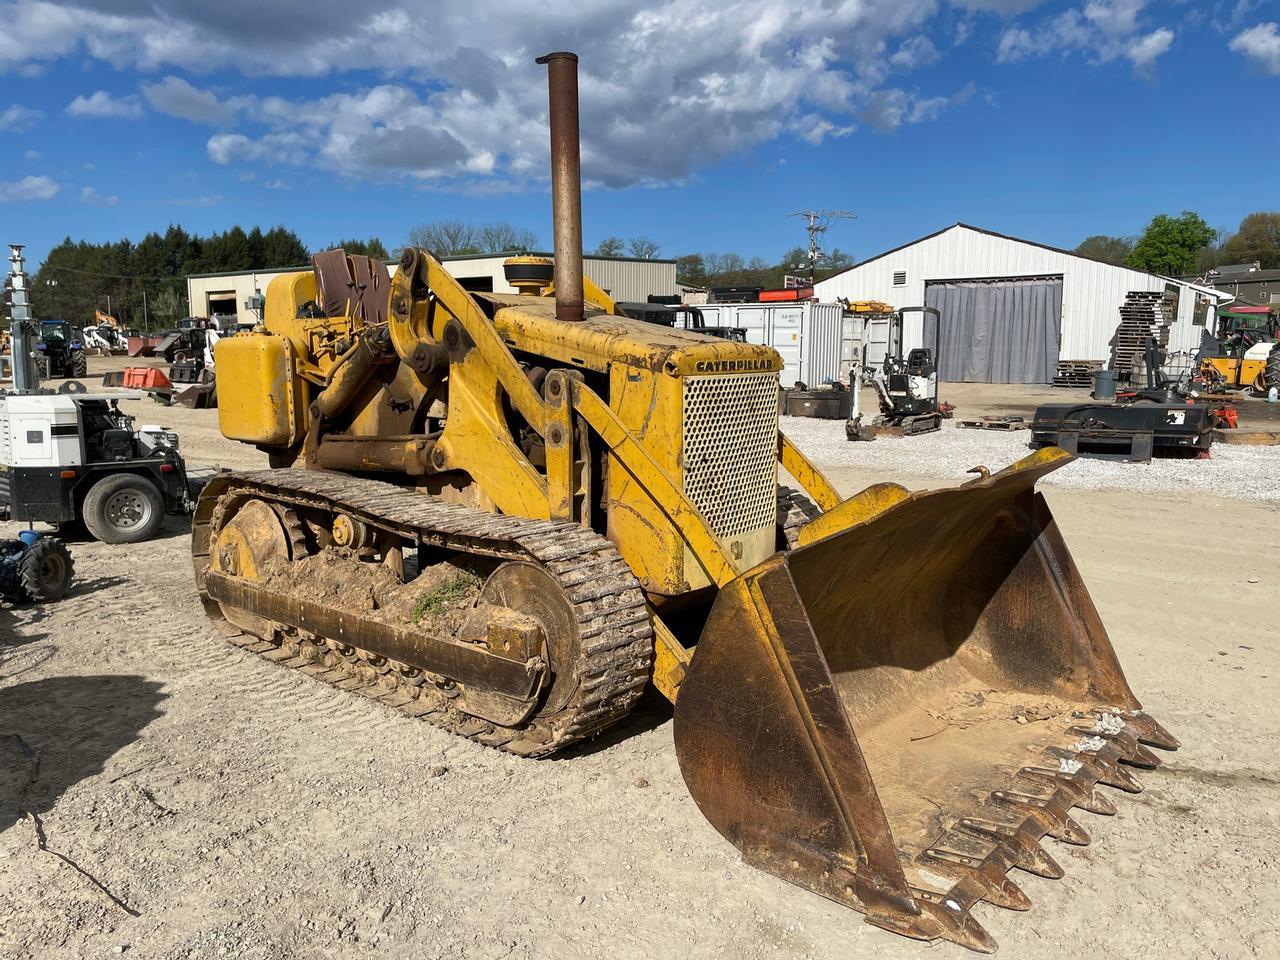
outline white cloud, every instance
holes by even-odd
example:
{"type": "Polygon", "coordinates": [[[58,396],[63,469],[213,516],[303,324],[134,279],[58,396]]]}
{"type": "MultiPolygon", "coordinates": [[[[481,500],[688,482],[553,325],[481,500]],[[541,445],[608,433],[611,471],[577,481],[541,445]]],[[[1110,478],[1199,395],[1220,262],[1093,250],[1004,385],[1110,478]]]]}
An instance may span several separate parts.
{"type": "Polygon", "coordinates": [[[16,104],[14,104],[0,112],[0,131],[21,132],[30,128],[34,122],[44,115],[41,111],[16,104]]]}
{"type": "Polygon", "coordinates": [[[18,181],[0,182],[0,203],[24,201],[41,201],[50,199],[59,192],[60,186],[48,176],[32,176],[25,177],[18,181]]]}
{"type": "Polygon", "coordinates": [[[1167,28],[1160,28],[1151,33],[1133,40],[1129,45],[1125,55],[1139,70],[1146,71],[1150,69],[1158,58],[1169,50],[1174,38],[1174,32],[1167,28]]]}
{"type": "Polygon", "coordinates": [[[850,124],[837,126],[827,119],[816,114],[808,114],[797,118],[791,126],[795,134],[810,144],[819,145],[828,137],[837,139],[847,137],[857,129],[855,125],[850,124]]]}
{"type": "Polygon", "coordinates": [[[1280,75],[1280,25],[1274,22],[1264,22],[1244,30],[1230,41],[1230,49],[1245,56],[1268,73],[1280,75]]]}
{"type": "MultiPolygon", "coordinates": [[[[817,115],[822,137],[836,136],[864,111],[901,97],[879,87],[882,76],[915,70],[936,60],[939,0],[657,0],[643,6],[624,0],[553,6],[532,17],[516,17],[502,0],[476,0],[464,6],[409,0],[352,19],[348,0],[310,0],[305,19],[289,4],[163,0],[85,0],[73,10],[47,0],[0,0],[7,31],[0,39],[0,70],[73,57],[157,73],[131,104],[216,128],[205,149],[218,164],[317,166],[361,179],[408,179],[447,188],[508,189],[546,181],[546,69],[533,64],[534,56],[572,44],[582,51],[583,163],[588,180],[612,186],[684,180],[699,167],[793,131],[798,118],[817,115]],[[341,93],[313,99],[245,96],[230,74],[257,77],[346,77],[341,93]],[[219,71],[216,93],[190,75],[219,71]],[[484,23],[483,50],[474,31],[484,23]],[[288,52],[281,53],[280,36],[289,37],[288,52]]],[[[1036,6],[1035,0],[956,0],[964,8],[1010,15],[1036,6]]],[[[933,90],[910,94],[903,121],[937,112],[915,104],[940,99],[933,90]]]]}
{"type": "Polygon", "coordinates": [[[220,101],[212,92],[198,88],[177,76],[168,76],[156,84],[144,84],[141,89],[153,109],[165,114],[194,122],[217,126],[230,122],[234,114],[233,107],[220,101]]]}
{"type": "Polygon", "coordinates": [[[897,88],[879,91],[871,97],[861,113],[861,119],[880,130],[892,130],[904,125],[909,125],[937,120],[948,107],[962,105],[970,100],[976,92],[976,85],[969,83],[954,95],[925,97],[897,88]]]}
{"type": "Polygon", "coordinates": [[[896,69],[910,71],[937,62],[941,56],[932,42],[925,35],[916,35],[903,42],[896,52],[889,59],[890,65],[896,69]]]}
{"type": "Polygon", "coordinates": [[[1042,21],[1033,27],[1010,26],[1002,34],[998,43],[996,61],[1004,64],[1056,53],[1063,55],[1081,53],[1093,64],[1105,64],[1120,59],[1128,60],[1139,73],[1150,75],[1158,58],[1169,50],[1176,35],[1170,27],[1159,27],[1149,32],[1143,32],[1142,15],[1148,0],[1090,0],[1081,7],[1070,9],[1042,21]]]}
{"type": "Polygon", "coordinates": [[[1023,13],[1041,4],[1045,0],[956,0],[957,5],[969,10],[995,13],[1005,15],[1011,15],[1023,13]]]}
{"type": "Polygon", "coordinates": [[[103,195],[99,193],[91,186],[83,186],[80,192],[80,199],[82,203],[94,206],[113,207],[117,205],[119,200],[118,196],[114,195],[103,195]]]}
{"type": "Polygon", "coordinates": [[[290,187],[288,182],[279,178],[275,178],[264,182],[263,186],[268,189],[279,190],[289,189],[290,187]]]}
{"type": "Polygon", "coordinates": [[[117,98],[106,92],[100,90],[88,96],[79,95],[65,108],[70,115],[80,117],[103,118],[135,118],[142,115],[143,109],[136,96],[117,98]]]}
{"type": "Polygon", "coordinates": [[[36,161],[42,158],[42,153],[33,149],[28,149],[23,153],[24,159],[31,161],[36,161]]]}

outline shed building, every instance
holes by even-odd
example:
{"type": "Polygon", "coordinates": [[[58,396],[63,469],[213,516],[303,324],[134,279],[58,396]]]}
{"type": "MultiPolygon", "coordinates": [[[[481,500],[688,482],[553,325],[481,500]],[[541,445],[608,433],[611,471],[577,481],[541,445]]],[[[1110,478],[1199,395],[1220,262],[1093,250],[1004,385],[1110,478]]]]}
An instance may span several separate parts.
{"type": "MultiPolygon", "coordinates": [[[[255,271],[242,271],[188,275],[187,280],[189,312],[193,316],[236,316],[240,323],[251,323],[258,319],[250,299],[259,293],[264,294],[271,280],[284,273],[311,269],[309,265],[255,271]]],[[[617,301],[645,301],[649,295],[675,296],[680,292],[676,282],[676,261],[586,255],[584,259],[584,273],[617,301]]],[[[515,288],[506,283],[502,264],[512,253],[442,258],[446,268],[465,288],[476,291],[515,293],[515,288]]],[[[389,266],[393,275],[396,267],[393,262],[389,266]]],[[[552,256],[548,252],[536,256],[552,256]]]]}
{"type": "MultiPolygon", "coordinates": [[[[1230,295],[1210,288],[1093,260],[1071,252],[959,223],[881,254],[816,284],[815,293],[820,300],[879,300],[897,307],[926,305],[938,308],[942,317],[939,364],[942,379],[957,382],[1049,383],[1059,359],[1109,361],[1122,305],[1130,291],[1162,292],[1169,301],[1175,320],[1169,329],[1169,351],[1199,351],[1206,330],[1213,331],[1213,308],[1230,295]]],[[[934,332],[920,315],[907,314],[903,349],[933,345],[934,332]]],[[[879,363],[874,337],[868,337],[866,363],[879,363]]]]}

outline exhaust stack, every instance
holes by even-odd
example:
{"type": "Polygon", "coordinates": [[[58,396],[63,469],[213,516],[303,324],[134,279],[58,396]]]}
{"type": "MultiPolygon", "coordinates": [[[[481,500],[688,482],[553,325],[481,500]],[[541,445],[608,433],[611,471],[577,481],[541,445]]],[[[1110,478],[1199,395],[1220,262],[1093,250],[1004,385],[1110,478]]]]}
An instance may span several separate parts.
{"type": "Polygon", "coordinates": [[[549,109],[554,235],[554,282],[557,319],[564,321],[581,321],[584,315],[583,298],[583,259],[581,213],[580,154],[578,96],[578,56],[570,52],[554,52],[538,58],[536,63],[548,65],[549,109]]]}

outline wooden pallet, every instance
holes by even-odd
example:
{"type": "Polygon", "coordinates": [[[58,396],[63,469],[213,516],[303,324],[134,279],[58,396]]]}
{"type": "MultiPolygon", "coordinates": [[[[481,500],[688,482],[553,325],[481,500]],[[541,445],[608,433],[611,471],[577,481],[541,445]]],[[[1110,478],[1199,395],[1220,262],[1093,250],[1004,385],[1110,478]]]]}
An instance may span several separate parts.
{"type": "Polygon", "coordinates": [[[1110,368],[1117,372],[1117,379],[1126,382],[1131,380],[1134,369],[1142,360],[1148,339],[1154,337],[1158,347],[1162,350],[1168,346],[1170,327],[1172,323],[1172,305],[1162,292],[1150,291],[1129,291],[1120,309],[1121,319],[1112,341],[1112,355],[1110,368]]]}
{"type": "Polygon", "coordinates": [[[1052,386],[1059,387],[1088,388],[1092,387],[1094,374],[1103,369],[1103,361],[1087,360],[1060,360],[1057,364],[1052,382],[1052,386]]]}

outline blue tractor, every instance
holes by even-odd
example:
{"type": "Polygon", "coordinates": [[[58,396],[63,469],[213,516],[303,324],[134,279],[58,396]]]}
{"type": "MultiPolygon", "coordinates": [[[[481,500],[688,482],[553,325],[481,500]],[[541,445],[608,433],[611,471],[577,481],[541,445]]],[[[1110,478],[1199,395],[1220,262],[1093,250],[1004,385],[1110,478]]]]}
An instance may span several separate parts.
{"type": "Polygon", "coordinates": [[[19,532],[18,538],[0,540],[0,598],[13,603],[41,603],[59,600],[67,593],[74,571],[73,560],[66,546],[60,540],[45,537],[35,531],[28,530],[19,532]]]}

